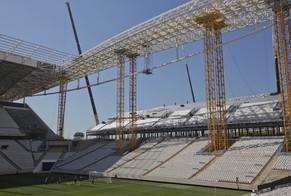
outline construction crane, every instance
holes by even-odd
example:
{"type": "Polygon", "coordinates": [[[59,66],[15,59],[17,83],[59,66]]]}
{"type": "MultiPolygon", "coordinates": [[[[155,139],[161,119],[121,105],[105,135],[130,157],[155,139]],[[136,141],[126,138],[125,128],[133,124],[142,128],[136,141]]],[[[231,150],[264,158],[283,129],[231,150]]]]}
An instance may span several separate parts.
{"type": "MultiPolygon", "coordinates": [[[[185,65],[187,73],[189,84],[192,97],[193,104],[194,103],[196,102],[193,89],[191,79],[189,70],[188,65],[187,59],[185,59],[185,65]]],[[[186,57],[185,52],[183,45],[182,46],[182,50],[184,57],[185,55],[186,57]]]]}
{"type": "MultiPolygon", "coordinates": [[[[59,82],[60,86],[59,90],[58,109],[57,129],[57,134],[58,140],[62,140],[65,138],[63,137],[64,131],[64,125],[65,113],[66,101],[67,87],[67,83],[68,79],[65,72],[61,72],[59,76],[59,82]]],[[[86,74],[85,78],[91,102],[95,119],[96,125],[99,124],[99,121],[94,101],[92,93],[88,76],[86,74]]],[[[76,42],[79,54],[79,55],[82,53],[77,34],[72,15],[70,7],[68,0],[66,3],[73,29],[76,42]]]]}
{"type": "Polygon", "coordinates": [[[291,89],[290,84],[291,80],[290,76],[291,56],[291,23],[290,14],[291,2],[288,0],[265,0],[266,3],[269,4],[273,11],[273,22],[274,26],[273,30],[274,38],[274,46],[275,60],[278,65],[279,80],[280,86],[280,90],[282,105],[283,124],[284,128],[285,138],[285,148],[287,152],[291,152],[291,89]]]}
{"type": "MultiPolygon", "coordinates": [[[[99,120],[95,104],[94,99],[90,85],[90,83],[89,79],[87,75],[85,75],[85,79],[89,96],[93,112],[96,125],[100,124],[99,123],[99,120]]],[[[78,37],[74,22],[70,6],[69,1],[66,2],[66,3],[70,18],[73,30],[76,43],[79,55],[83,54],[82,53],[81,48],[78,37]]]]}

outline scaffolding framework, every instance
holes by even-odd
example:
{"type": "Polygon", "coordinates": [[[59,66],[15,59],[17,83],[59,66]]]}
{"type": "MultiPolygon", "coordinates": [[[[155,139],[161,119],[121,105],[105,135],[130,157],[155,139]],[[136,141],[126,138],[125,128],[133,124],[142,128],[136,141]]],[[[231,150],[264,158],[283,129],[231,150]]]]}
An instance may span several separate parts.
{"type": "Polygon", "coordinates": [[[58,102],[58,111],[57,128],[57,132],[58,140],[62,140],[64,139],[63,134],[64,136],[64,124],[65,112],[66,100],[67,80],[65,75],[63,72],[60,77],[59,97],[58,102]]]}
{"type": "Polygon", "coordinates": [[[136,62],[139,55],[136,53],[126,56],[129,58],[130,62],[129,70],[130,74],[129,83],[129,115],[130,113],[129,120],[129,131],[131,143],[131,150],[134,150],[136,147],[137,139],[136,132],[137,110],[137,74],[136,76],[137,68],[137,64],[136,62]]]}
{"type": "Polygon", "coordinates": [[[116,106],[116,147],[118,151],[122,151],[123,150],[124,136],[124,75],[125,69],[124,67],[126,54],[126,50],[121,49],[121,50],[116,51],[118,63],[117,66],[117,94],[116,99],[117,97],[116,106]]]}
{"type": "Polygon", "coordinates": [[[206,103],[207,107],[208,127],[208,151],[212,152],[220,150],[228,147],[228,140],[226,122],[226,110],[225,95],[224,72],[223,57],[222,40],[222,36],[221,29],[227,27],[220,14],[215,12],[196,18],[195,22],[204,26],[205,30],[204,48],[205,58],[206,89],[206,103]]]}
{"type": "Polygon", "coordinates": [[[291,54],[291,47],[290,43],[291,35],[291,26],[290,13],[291,3],[287,0],[281,0],[279,1],[275,0],[270,1],[266,1],[273,7],[274,39],[275,40],[274,47],[274,53],[277,58],[280,83],[281,96],[283,121],[285,137],[286,151],[289,152],[291,151],[291,99],[290,76],[291,54]]]}

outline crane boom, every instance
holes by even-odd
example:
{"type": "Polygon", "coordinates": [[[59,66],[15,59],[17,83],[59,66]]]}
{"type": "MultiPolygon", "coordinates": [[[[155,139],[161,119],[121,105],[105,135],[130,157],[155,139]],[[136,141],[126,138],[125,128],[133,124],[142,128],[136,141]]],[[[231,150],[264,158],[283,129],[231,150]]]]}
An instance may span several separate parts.
{"type": "MultiPolygon", "coordinates": [[[[193,89],[190,75],[188,65],[187,59],[185,59],[185,63],[187,74],[190,87],[192,98],[194,104],[196,102],[193,89]]],[[[186,57],[185,52],[183,45],[182,46],[182,51],[185,58],[185,55],[186,57]]]]}
{"type": "MultiPolygon", "coordinates": [[[[96,125],[99,124],[99,120],[95,104],[94,99],[90,85],[90,83],[89,79],[87,75],[85,75],[85,79],[90,100],[94,116],[96,124],[96,125]]],[[[66,3],[70,18],[74,34],[75,40],[76,42],[79,55],[82,54],[82,53],[79,40],[78,37],[74,22],[69,2],[67,1],[66,3]]]]}

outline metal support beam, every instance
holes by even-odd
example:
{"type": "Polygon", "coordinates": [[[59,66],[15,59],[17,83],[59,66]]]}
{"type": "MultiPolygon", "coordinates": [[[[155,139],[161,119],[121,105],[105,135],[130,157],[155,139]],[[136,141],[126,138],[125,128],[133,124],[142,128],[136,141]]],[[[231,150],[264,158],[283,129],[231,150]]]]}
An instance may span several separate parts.
{"type": "Polygon", "coordinates": [[[153,62],[153,56],[151,52],[150,46],[146,44],[143,45],[144,51],[144,62],[145,64],[143,72],[144,74],[148,75],[152,74],[152,70],[151,69],[153,62]]]}
{"type": "Polygon", "coordinates": [[[281,93],[280,80],[279,70],[278,59],[276,56],[276,53],[274,56],[275,67],[276,81],[276,85],[277,93],[280,94],[281,93]]]}
{"type": "Polygon", "coordinates": [[[221,29],[227,26],[221,19],[221,15],[218,13],[211,13],[204,16],[196,18],[195,22],[204,26],[205,30],[204,48],[205,58],[206,85],[206,97],[208,124],[208,152],[217,151],[228,147],[228,140],[226,122],[226,113],[225,94],[224,71],[223,62],[222,39],[221,29]]]}
{"type": "Polygon", "coordinates": [[[285,136],[285,142],[286,146],[285,147],[287,152],[291,151],[291,91],[290,84],[291,80],[290,77],[291,55],[291,25],[290,14],[291,2],[287,0],[281,0],[279,1],[275,0],[267,1],[273,9],[274,36],[275,40],[274,53],[277,58],[280,83],[281,98],[282,104],[282,108],[283,120],[285,136]]]}
{"type": "Polygon", "coordinates": [[[116,50],[118,64],[117,65],[117,92],[116,111],[116,145],[117,151],[121,151],[123,150],[124,136],[124,69],[126,50],[122,49],[117,51],[116,50]]]}
{"type": "Polygon", "coordinates": [[[127,56],[130,60],[130,65],[129,69],[130,73],[129,84],[129,110],[130,114],[129,119],[130,119],[129,124],[130,125],[129,132],[131,139],[131,150],[134,150],[136,147],[136,138],[137,140],[136,131],[137,109],[137,73],[137,65],[136,60],[139,55],[135,53],[133,54],[127,55],[127,56]]]}
{"type": "Polygon", "coordinates": [[[60,79],[59,97],[58,104],[58,111],[57,128],[57,134],[58,140],[62,140],[64,139],[63,134],[64,136],[64,123],[65,113],[66,99],[67,81],[65,74],[61,74],[60,79]]]}
{"type": "MultiPolygon", "coordinates": [[[[31,74],[21,81],[4,95],[0,96],[1,100],[10,101],[20,99],[27,95],[31,95],[59,85],[55,70],[59,67],[61,71],[65,71],[69,81],[73,81],[85,76],[105,70],[112,67],[116,66],[116,55],[115,50],[120,48],[129,49],[138,53],[143,57],[146,55],[145,50],[141,45],[145,45],[150,46],[150,54],[157,54],[162,51],[177,47],[186,44],[198,41],[204,38],[204,27],[188,19],[201,16],[214,10],[222,14],[229,27],[222,29],[222,33],[230,32],[241,29],[246,29],[246,27],[256,26],[255,29],[264,29],[271,25],[267,22],[273,20],[272,10],[268,7],[264,1],[254,0],[228,0],[220,1],[200,0],[198,1],[189,1],[185,4],[164,13],[123,32],[100,44],[78,56],[73,58],[69,55],[44,47],[36,45],[6,36],[0,34],[0,40],[1,50],[7,54],[15,54],[23,56],[26,63],[29,59],[35,59],[40,61],[42,66],[46,66],[45,70],[40,69],[31,74]],[[23,89],[23,85],[28,86],[23,89]]],[[[172,63],[179,61],[175,59],[172,63]]],[[[168,65],[165,62],[162,66],[168,65]]],[[[247,28],[248,32],[252,28],[247,28]]],[[[150,72],[154,69],[150,67],[150,72]]]]}

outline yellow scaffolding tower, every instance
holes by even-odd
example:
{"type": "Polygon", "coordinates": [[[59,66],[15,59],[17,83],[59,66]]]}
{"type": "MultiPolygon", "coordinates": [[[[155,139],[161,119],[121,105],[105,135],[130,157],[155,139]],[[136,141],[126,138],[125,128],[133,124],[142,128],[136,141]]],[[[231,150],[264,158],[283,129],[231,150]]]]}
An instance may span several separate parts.
{"type": "Polygon", "coordinates": [[[67,83],[67,79],[65,75],[65,73],[61,73],[59,78],[60,82],[59,94],[58,107],[58,115],[57,128],[57,132],[58,140],[62,140],[65,138],[63,137],[64,131],[64,121],[65,115],[66,97],[67,83]]]}
{"type": "Polygon", "coordinates": [[[195,19],[195,22],[204,26],[205,30],[204,48],[205,58],[206,85],[206,102],[207,106],[208,128],[208,151],[212,152],[220,150],[228,147],[228,138],[226,122],[226,110],[225,95],[224,72],[223,58],[222,41],[222,36],[221,29],[227,26],[222,19],[221,14],[214,12],[195,19]]]}
{"type": "Polygon", "coordinates": [[[129,122],[130,127],[129,129],[129,133],[131,141],[131,150],[134,150],[136,147],[136,138],[137,140],[136,131],[136,124],[137,116],[136,109],[137,103],[136,105],[137,99],[137,88],[136,83],[137,77],[136,79],[137,66],[136,61],[138,56],[139,55],[135,53],[127,56],[130,60],[130,65],[129,69],[130,73],[129,84],[129,113],[130,111],[129,122]]]}
{"type": "Polygon", "coordinates": [[[117,66],[117,92],[116,111],[116,145],[117,151],[121,151],[123,150],[124,136],[124,69],[126,50],[122,49],[117,51],[116,51],[118,63],[117,66]]]}
{"type": "Polygon", "coordinates": [[[291,101],[290,76],[291,54],[291,47],[290,43],[291,35],[291,23],[290,14],[291,2],[288,0],[274,0],[272,1],[266,1],[271,5],[273,9],[274,25],[273,32],[274,30],[274,51],[276,58],[277,56],[279,70],[280,82],[281,97],[282,105],[283,123],[285,136],[285,142],[286,146],[285,147],[287,152],[291,151],[291,101]]]}

